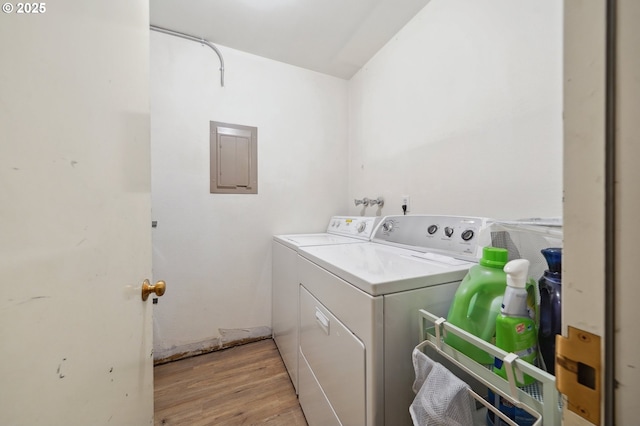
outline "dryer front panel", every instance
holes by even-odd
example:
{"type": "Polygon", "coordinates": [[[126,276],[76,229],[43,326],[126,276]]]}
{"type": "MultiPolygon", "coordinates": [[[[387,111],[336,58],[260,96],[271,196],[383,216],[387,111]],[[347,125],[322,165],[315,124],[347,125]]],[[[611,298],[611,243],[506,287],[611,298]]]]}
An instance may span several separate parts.
{"type": "Polygon", "coordinates": [[[366,425],[365,352],[365,345],[309,292],[301,285],[300,290],[300,350],[333,410],[343,425],[366,425]]]}

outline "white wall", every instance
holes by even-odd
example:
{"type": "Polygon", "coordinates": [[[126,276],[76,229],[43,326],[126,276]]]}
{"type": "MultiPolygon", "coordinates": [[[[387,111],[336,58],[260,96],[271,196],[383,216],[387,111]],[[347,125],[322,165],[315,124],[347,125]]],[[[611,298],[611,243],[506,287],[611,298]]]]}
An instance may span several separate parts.
{"type": "MultiPolygon", "coordinates": [[[[404,28],[349,82],[349,126],[350,132],[349,199],[384,195],[386,203],[382,214],[401,214],[401,195],[411,195],[412,213],[433,213],[479,215],[501,218],[561,216],[562,206],[562,2],[555,0],[433,0],[404,28]]],[[[352,213],[362,212],[350,202],[352,213]]]]}
{"type": "MultiPolygon", "coordinates": [[[[341,80],[220,46],[226,65],[225,88],[220,87],[219,61],[212,49],[193,42],[153,32],[151,36],[151,115],[153,219],[158,221],[158,227],[153,230],[154,278],[167,281],[167,291],[154,310],[155,358],[164,358],[180,352],[193,351],[220,344],[220,329],[252,329],[248,334],[268,334],[271,323],[271,239],[274,234],[325,230],[329,216],[347,212],[347,81],[341,80]],[[209,124],[211,120],[258,127],[258,195],[209,194],[209,124]]],[[[225,339],[241,338],[248,333],[233,333],[225,339]]]]}

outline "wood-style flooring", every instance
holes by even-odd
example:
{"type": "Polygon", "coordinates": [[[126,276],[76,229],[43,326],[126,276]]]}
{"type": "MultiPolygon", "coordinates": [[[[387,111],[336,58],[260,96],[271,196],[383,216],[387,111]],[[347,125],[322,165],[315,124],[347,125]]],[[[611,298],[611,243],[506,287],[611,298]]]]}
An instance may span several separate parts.
{"type": "Polygon", "coordinates": [[[216,425],[230,425],[307,426],[292,384],[273,340],[267,339],[157,366],[154,368],[155,390],[155,425],[186,425],[193,426],[216,425]]]}

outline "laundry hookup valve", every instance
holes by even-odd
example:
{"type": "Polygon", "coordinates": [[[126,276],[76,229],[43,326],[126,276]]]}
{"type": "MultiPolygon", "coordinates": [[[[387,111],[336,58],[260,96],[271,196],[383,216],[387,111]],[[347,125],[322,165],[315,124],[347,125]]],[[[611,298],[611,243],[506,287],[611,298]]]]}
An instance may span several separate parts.
{"type": "Polygon", "coordinates": [[[384,200],[381,196],[375,199],[371,199],[364,197],[366,198],[360,199],[354,199],[354,202],[356,206],[363,205],[366,207],[370,206],[377,205],[381,208],[382,208],[384,204],[384,200]]]}

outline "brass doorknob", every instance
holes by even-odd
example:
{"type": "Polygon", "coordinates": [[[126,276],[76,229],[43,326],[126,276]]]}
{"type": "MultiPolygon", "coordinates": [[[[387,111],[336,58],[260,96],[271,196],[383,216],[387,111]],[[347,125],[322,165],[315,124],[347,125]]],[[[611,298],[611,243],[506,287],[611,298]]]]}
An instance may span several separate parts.
{"type": "Polygon", "coordinates": [[[149,280],[145,279],[142,285],[142,301],[146,301],[151,293],[155,293],[157,296],[161,296],[165,293],[166,289],[166,284],[163,280],[157,281],[155,285],[151,285],[149,280]]]}

